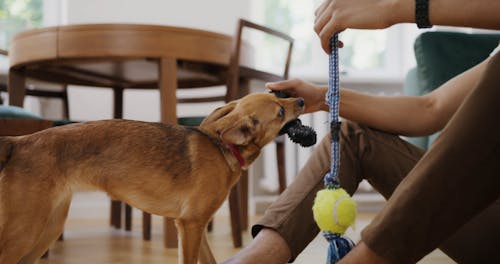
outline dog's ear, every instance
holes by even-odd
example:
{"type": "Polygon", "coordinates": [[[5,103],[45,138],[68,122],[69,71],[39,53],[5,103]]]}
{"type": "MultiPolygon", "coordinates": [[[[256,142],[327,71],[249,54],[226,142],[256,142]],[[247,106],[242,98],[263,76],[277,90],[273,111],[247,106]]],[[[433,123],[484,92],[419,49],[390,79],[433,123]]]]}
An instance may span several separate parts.
{"type": "Polygon", "coordinates": [[[236,107],[237,101],[234,101],[220,107],[215,110],[208,116],[202,121],[201,125],[209,124],[214,122],[227,115],[236,107]]]}
{"type": "Polygon", "coordinates": [[[220,135],[221,139],[224,143],[238,145],[247,145],[254,137],[255,132],[256,128],[254,123],[250,117],[239,118],[235,119],[233,123],[226,130],[222,131],[220,135]]]}

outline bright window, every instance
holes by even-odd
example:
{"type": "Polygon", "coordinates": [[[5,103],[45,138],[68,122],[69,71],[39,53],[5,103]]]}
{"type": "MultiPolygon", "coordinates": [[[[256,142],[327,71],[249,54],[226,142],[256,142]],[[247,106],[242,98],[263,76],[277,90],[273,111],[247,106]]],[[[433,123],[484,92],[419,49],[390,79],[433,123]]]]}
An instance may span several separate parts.
{"type": "MultiPolygon", "coordinates": [[[[407,69],[406,64],[412,64],[411,42],[409,48],[402,48],[410,41],[406,40],[410,33],[412,42],[415,34],[413,29],[408,30],[409,25],[399,25],[383,30],[347,30],[341,33],[340,38],[345,44],[344,48],[340,50],[341,70],[345,75],[351,78],[367,78],[371,77],[382,78],[402,78],[407,69]]],[[[253,20],[291,35],[296,40],[293,53],[291,72],[291,76],[315,80],[325,80],[328,61],[327,55],[322,51],[319,40],[313,31],[314,11],[321,1],[317,0],[297,0],[293,1],[283,0],[261,0],[253,2],[253,20]]],[[[273,45],[270,39],[269,46],[273,45]]]]}
{"type": "MultiPolygon", "coordinates": [[[[43,24],[43,0],[0,0],[0,49],[8,50],[10,41],[14,35],[21,31],[32,28],[39,27],[43,24]]],[[[0,56],[0,70],[6,71],[7,67],[7,58],[4,56],[0,56]]]]}
{"type": "Polygon", "coordinates": [[[41,26],[43,22],[43,0],[0,0],[0,47],[4,49],[8,48],[8,45],[12,37],[17,33],[23,30],[41,26]]]}

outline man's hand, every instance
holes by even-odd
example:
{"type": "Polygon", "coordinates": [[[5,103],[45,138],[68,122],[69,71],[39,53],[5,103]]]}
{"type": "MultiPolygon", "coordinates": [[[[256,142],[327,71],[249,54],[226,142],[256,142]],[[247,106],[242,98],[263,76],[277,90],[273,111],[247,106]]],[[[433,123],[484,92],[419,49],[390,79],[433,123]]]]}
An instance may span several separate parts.
{"type": "Polygon", "coordinates": [[[414,20],[414,2],[409,0],[324,0],[324,2],[319,6],[315,12],[315,22],[314,29],[321,40],[322,48],[328,53],[330,53],[330,47],[329,46],[330,38],[333,34],[338,33],[346,29],[381,29],[386,28],[396,23],[406,22],[410,22],[414,20]]]}
{"type": "Polygon", "coordinates": [[[292,79],[279,82],[267,83],[266,86],[269,89],[279,91],[283,91],[287,93],[293,97],[302,97],[305,102],[305,113],[309,113],[314,112],[321,110],[328,111],[328,107],[325,103],[325,98],[327,87],[321,87],[304,81],[299,79],[292,79]]]}

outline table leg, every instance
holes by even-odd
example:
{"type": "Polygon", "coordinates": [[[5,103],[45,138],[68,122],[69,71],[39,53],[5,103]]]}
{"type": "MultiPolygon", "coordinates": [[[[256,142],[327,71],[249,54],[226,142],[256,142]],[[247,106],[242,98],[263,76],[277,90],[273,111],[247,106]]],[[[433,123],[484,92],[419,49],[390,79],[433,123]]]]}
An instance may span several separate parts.
{"type": "Polygon", "coordinates": [[[8,89],[9,99],[9,105],[21,107],[23,107],[25,94],[26,76],[25,76],[23,71],[22,70],[12,69],[12,67],[9,71],[8,89]]]}
{"type": "Polygon", "coordinates": [[[177,64],[175,58],[161,58],[159,68],[159,80],[160,102],[160,106],[161,122],[165,123],[169,123],[176,124],[177,122],[176,106],[177,100],[176,96],[177,84],[177,64]]]}
{"type": "MultiPolygon", "coordinates": [[[[160,102],[160,106],[161,122],[175,124],[177,123],[176,106],[177,100],[176,96],[177,84],[177,63],[175,58],[160,58],[159,67],[159,80],[160,102]]],[[[177,232],[172,218],[164,218],[164,243],[166,248],[174,248],[178,246],[177,236],[177,232]]]]}
{"type": "MultiPolygon", "coordinates": [[[[123,203],[119,200],[115,200],[111,199],[111,209],[110,222],[112,226],[118,229],[121,229],[123,203]]],[[[118,119],[123,118],[123,88],[115,87],[113,90],[113,118],[118,119]]],[[[127,226],[127,220],[124,226],[127,226]]]]}

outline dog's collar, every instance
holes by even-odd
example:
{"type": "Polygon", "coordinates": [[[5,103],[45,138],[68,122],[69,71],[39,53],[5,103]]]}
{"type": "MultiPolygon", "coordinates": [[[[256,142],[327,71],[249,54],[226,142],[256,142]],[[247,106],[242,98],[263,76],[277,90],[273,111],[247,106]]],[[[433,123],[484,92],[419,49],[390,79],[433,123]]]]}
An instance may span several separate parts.
{"type": "Polygon", "coordinates": [[[240,167],[244,168],[246,164],[244,159],[238,149],[232,144],[227,144],[227,146],[231,151],[235,157],[238,161],[240,165],[240,167]]]}

